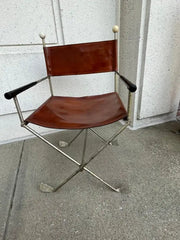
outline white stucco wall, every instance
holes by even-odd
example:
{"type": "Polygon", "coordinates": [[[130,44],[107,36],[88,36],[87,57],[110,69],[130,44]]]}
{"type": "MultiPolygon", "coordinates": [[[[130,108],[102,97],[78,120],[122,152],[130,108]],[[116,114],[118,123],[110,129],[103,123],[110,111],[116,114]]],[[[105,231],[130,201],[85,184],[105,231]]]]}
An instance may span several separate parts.
{"type": "Polygon", "coordinates": [[[172,0],[165,0],[167,1],[159,0],[152,0],[151,3],[149,25],[147,40],[146,57],[144,71],[144,78],[142,90],[141,105],[139,111],[139,119],[141,119],[160,115],[172,112],[172,113],[177,111],[177,108],[180,97],[180,82],[179,84],[180,76],[179,66],[180,62],[180,1],[172,0]]]}
{"type": "MultiPolygon", "coordinates": [[[[105,40],[113,38],[112,27],[116,22],[116,0],[106,0],[104,5],[104,0],[89,1],[85,0],[78,1],[74,0],[69,1],[65,0],[41,0],[37,1],[33,0],[29,1],[19,0],[17,1],[3,0],[0,3],[0,8],[1,12],[0,19],[0,79],[1,86],[0,91],[0,143],[2,143],[29,136],[28,132],[19,126],[19,121],[13,101],[8,101],[4,99],[3,94],[7,91],[36,80],[46,75],[45,63],[43,57],[41,41],[38,35],[41,31],[46,34],[46,42],[51,45],[58,44],[64,44],[93,41],[105,40]]],[[[57,95],[65,95],[78,96],[95,94],[112,91],[113,87],[113,74],[101,74],[99,79],[96,74],[90,76],[62,77],[53,79],[54,90],[57,95]]],[[[49,89],[46,81],[24,93],[19,97],[19,99],[23,110],[26,116],[49,96],[49,89]]],[[[37,127],[40,132],[49,132],[50,130],[37,127]]]]}
{"type": "MultiPolygon", "coordinates": [[[[153,0],[149,1],[143,0],[131,0],[127,1],[121,1],[121,32],[120,30],[121,48],[120,52],[121,56],[120,69],[124,75],[137,84],[138,89],[134,97],[134,101],[132,121],[132,125],[134,129],[164,122],[176,119],[176,114],[180,97],[180,68],[179,70],[180,54],[180,1],[172,0],[153,0]]],[[[124,87],[121,86],[120,92],[124,95],[124,87]]]]}
{"type": "MultiPolygon", "coordinates": [[[[42,50],[41,40],[38,35],[40,31],[46,34],[46,42],[51,45],[58,44],[64,44],[112,39],[113,35],[111,29],[113,25],[119,22],[120,28],[120,72],[136,84],[138,89],[133,98],[133,102],[132,125],[134,129],[151,125],[175,119],[178,104],[180,97],[180,75],[179,66],[180,52],[179,47],[180,29],[179,25],[180,21],[180,1],[174,0],[135,0],[121,1],[121,9],[116,7],[119,1],[113,0],[101,0],[91,1],[83,0],[79,1],[75,0],[47,0],[31,1],[17,0],[19,1],[1,0],[0,5],[1,12],[0,19],[0,81],[1,85],[0,92],[0,143],[29,137],[29,133],[19,126],[19,122],[13,102],[5,100],[3,96],[5,92],[38,79],[46,75],[45,65],[42,50]],[[116,19],[119,14],[120,18],[116,19]]],[[[89,76],[83,76],[54,78],[53,83],[56,95],[69,95],[76,96],[96,94],[105,92],[112,91],[113,87],[113,74],[101,74],[101,79],[97,78],[96,74],[89,76]]],[[[19,99],[25,116],[29,114],[33,110],[49,96],[49,91],[47,82],[43,82],[38,86],[20,95],[19,99]]],[[[120,84],[120,94],[126,104],[127,92],[122,84],[120,84]]],[[[46,133],[51,130],[35,127],[42,133],[46,133]]]]}

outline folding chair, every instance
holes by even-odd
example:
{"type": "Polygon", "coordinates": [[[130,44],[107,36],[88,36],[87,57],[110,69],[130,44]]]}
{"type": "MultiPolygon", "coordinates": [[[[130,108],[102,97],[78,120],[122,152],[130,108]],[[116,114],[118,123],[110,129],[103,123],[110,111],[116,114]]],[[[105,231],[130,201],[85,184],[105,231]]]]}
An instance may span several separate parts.
{"type": "Polygon", "coordinates": [[[14,90],[8,92],[4,94],[6,99],[13,99],[17,110],[22,127],[26,129],[46,143],[75,164],[79,166],[77,170],[61,183],[55,187],[50,186],[44,183],[40,183],[40,190],[44,192],[55,192],[76,175],[83,170],[102,182],[113,190],[119,193],[119,189],[112,186],[87,168],[87,165],[101,152],[109,145],[112,144],[113,140],[122,132],[125,130],[130,123],[130,117],[132,93],[136,91],[136,86],[118,72],[118,56],[117,51],[118,45],[117,38],[118,26],[113,26],[114,40],[66,45],[60,46],[46,46],[45,41],[45,35],[39,34],[42,40],[47,72],[47,76],[37,81],[33,82],[14,90]],[[114,72],[115,78],[115,88],[114,92],[98,95],[79,97],[70,97],[54,96],[51,77],[56,76],[72,75],[98,73],[102,73],[103,72],[114,72]],[[46,101],[36,110],[24,120],[20,106],[17,97],[17,95],[24,91],[45,80],[48,79],[51,94],[50,98],[46,101]],[[30,127],[27,125],[30,123],[49,128],[79,130],[78,134],[68,143],[60,141],[60,148],[55,146],[42,136],[30,127]],[[80,163],[60,149],[69,146],[84,130],[85,132],[82,154],[82,158],[80,163]],[[102,146],[85,161],[84,156],[85,156],[88,128],[104,141],[104,145],[102,146]],[[117,132],[107,140],[106,140],[96,132],[93,128],[113,123],[119,120],[123,118],[126,122],[117,132]],[[117,92],[119,78],[125,83],[129,91],[127,112],[122,102],[117,92]]]}

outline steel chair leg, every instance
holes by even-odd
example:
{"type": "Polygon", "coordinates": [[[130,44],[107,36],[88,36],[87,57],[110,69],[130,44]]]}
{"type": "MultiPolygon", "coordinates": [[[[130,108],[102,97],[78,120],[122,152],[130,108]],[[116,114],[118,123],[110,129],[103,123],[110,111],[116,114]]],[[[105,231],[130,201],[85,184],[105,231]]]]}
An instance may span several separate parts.
{"type": "Polygon", "coordinates": [[[119,188],[115,188],[111,185],[95,174],[87,168],[85,168],[83,169],[89,173],[89,174],[93,176],[100,181],[110,188],[114,191],[118,192],[121,190],[119,188]]]}
{"type": "Polygon", "coordinates": [[[35,131],[29,127],[25,125],[22,126],[39,138],[52,147],[64,156],[79,166],[79,169],[77,170],[59,185],[56,187],[55,188],[49,185],[42,183],[40,185],[40,190],[44,192],[54,192],[56,191],[71,179],[78,173],[81,171],[85,170],[86,171],[93,176],[102,182],[113,190],[117,192],[119,192],[119,188],[115,188],[106,182],[102,179],[87,168],[86,169],[86,165],[90,163],[99,153],[109,145],[109,143],[113,141],[122,131],[126,129],[129,124],[130,123],[127,123],[116,133],[102,146],[93,154],[91,156],[85,164],[84,162],[84,158],[86,145],[87,137],[87,132],[86,130],[85,137],[85,141],[83,151],[83,155],[82,162],[81,164],[58,148],[48,141],[35,131]]]}
{"type": "MultiPolygon", "coordinates": [[[[56,187],[55,188],[47,184],[43,183],[40,184],[40,190],[43,192],[49,193],[50,192],[56,192],[58,190],[65,184],[69,181],[76,175],[81,171],[84,169],[80,167],[83,166],[85,155],[86,146],[87,140],[87,134],[88,130],[86,128],[85,132],[85,136],[83,150],[81,164],[79,165],[79,169],[77,170],[67,178],[59,185],[56,187]]],[[[83,131],[81,130],[78,134],[78,135],[75,136],[71,142],[77,138],[80,133],[83,131]]]]}
{"type": "Polygon", "coordinates": [[[55,192],[58,190],[69,181],[76,175],[80,172],[80,169],[77,170],[67,178],[59,185],[57,187],[53,187],[47,184],[43,183],[40,184],[40,189],[41,191],[46,193],[55,192]]]}
{"type": "Polygon", "coordinates": [[[40,188],[41,192],[49,193],[54,192],[56,192],[58,190],[69,181],[76,175],[81,171],[85,170],[86,171],[91,175],[103,183],[114,191],[119,192],[119,188],[115,188],[111,185],[98,176],[94,173],[88,169],[86,168],[85,168],[81,170],[79,169],[76,171],[66,179],[59,185],[56,187],[52,187],[52,186],[45,183],[40,183],[40,188]]]}
{"type": "MultiPolygon", "coordinates": [[[[95,131],[91,128],[89,129],[98,137],[103,141],[101,142],[105,142],[104,143],[108,140],[106,140],[95,131]]],[[[111,142],[109,142],[109,146],[110,145],[118,146],[119,145],[117,139],[111,142]]]]}
{"type": "Polygon", "coordinates": [[[85,159],[85,153],[86,149],[87,137],[88,129],[85,129],[85,134],[84,143],[83,150],[81,163],[80,167],[83,166],[85,159]]]}

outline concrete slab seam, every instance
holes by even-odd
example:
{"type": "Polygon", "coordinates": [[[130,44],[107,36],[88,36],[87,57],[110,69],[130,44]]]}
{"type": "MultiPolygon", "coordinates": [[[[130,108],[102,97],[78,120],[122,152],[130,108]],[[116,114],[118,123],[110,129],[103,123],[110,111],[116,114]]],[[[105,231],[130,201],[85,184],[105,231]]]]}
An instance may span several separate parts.
{"type": "Polygon", "coordinates": [[[24,151],[24,147],[25,141],[23,141],[22,147],[20,155],[18,164],[17,169],[15,176],[14,184],[11,197],[8,213],[5,225],[5,227],[2,240],[6,240],[6,238],[8,230],[9,220],[11,215],[11,211],[13,206],[14,199],[16,191],[17,184],[18,180],[19,172],[21,166],[23,151],[24,151]]]}

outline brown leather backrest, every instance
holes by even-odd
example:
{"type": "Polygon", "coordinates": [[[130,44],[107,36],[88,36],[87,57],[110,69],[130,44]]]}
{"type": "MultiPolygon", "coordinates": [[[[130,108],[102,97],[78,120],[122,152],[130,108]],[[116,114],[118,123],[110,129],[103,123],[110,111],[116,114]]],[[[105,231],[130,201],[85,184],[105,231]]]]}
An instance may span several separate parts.
{"type": "Polygon", "coordinates": [[[69,75],[84,74],[93,73],[108,72],[117,70],[117,40],[106,41],[96,42],[77,44],[58,46],[48,47],[44,47],[44,52],[46,63],[47,68],[47,72],[49,76],[69,75]]]}

